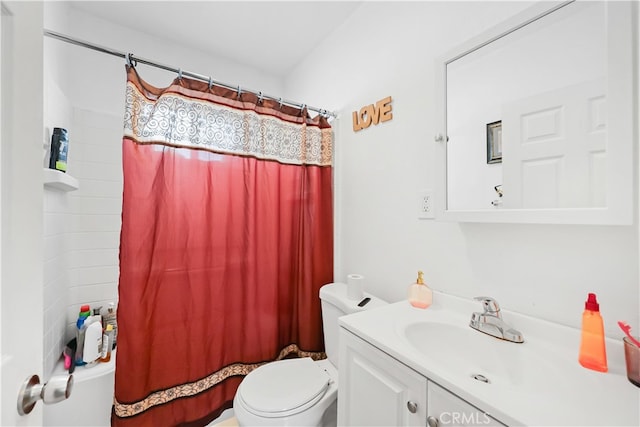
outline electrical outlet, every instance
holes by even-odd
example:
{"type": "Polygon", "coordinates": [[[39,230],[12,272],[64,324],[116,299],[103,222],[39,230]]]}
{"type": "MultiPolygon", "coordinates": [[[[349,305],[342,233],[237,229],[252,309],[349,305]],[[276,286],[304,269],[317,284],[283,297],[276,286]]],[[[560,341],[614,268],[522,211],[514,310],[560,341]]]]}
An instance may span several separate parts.
{"type": "Polygon", "coordinates": [[[423,190],[418,193],[418,219],[435,219],[433,191],[432,190],[423,190]]]}

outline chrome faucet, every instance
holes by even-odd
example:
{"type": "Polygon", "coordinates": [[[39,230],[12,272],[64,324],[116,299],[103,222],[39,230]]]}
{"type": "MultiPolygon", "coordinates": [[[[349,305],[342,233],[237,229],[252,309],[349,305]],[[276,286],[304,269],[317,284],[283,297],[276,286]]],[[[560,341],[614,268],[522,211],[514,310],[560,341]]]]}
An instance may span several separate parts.
{"type": "Polygon", "coordinates": [[[524,342],[522,334],[508,325],[503,321],[497,301],[489,297],[475,297],[474,299],[482,302],[484,311],[483,313],[475,312],[471,315],[470,327],[487,334],[504,340],[519,343],[524,342]]]}

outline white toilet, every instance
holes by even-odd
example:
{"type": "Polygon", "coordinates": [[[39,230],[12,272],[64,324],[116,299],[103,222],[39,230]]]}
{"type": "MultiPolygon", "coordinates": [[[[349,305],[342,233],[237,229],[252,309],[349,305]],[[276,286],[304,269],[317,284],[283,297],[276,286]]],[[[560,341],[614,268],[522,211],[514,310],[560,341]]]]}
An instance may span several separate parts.
{"type": "Polygon", "coordinates": [[[320,290],[325,346],[325,350],[328,358],[320,361],[314,361],[310,358],[289,359],[268,363],[256,369],[246,376],[240,385],[234,398],[233,409],[240,426],[336,426],[337,393],[338,387],[338,343],[339,331],[338,320],[340,316],[380,306],[387,303],[377,298],[365,293],[370,300],[361,307],[357,306],[362,300],[348,300],[346,284],[340,283],[334,283],[323,286],[320,290]]]}

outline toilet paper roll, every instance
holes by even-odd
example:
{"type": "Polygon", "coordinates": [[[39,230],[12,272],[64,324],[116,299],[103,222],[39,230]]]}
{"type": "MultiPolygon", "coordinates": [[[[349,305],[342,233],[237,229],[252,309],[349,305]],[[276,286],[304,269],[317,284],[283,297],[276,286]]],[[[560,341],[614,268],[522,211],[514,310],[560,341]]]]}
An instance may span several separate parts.
{"type": "Polygon", "coordinates": [[[347,277],[347,298],[353,300],[361,300],[363,297],[363,288],[364,276],[357,274],[349,274],[347,277]]]}

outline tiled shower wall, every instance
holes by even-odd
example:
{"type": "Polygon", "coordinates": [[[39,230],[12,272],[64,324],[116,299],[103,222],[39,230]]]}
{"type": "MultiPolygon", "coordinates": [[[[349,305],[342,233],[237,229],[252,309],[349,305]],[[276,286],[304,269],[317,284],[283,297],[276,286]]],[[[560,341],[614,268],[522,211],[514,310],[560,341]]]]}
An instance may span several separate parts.
{"type": "MultiPolygon", "coordinates": [[[[44,310],[43,347],[44,351],[43,370],[46,379],[60,356],[65,342],[66,319],[64,315],[68,301],[67,285],[69,281],[69,273],[68,264],[70,245],[70,224],[68,220],[71,197],[69,193],[44,187],[43,192],[43,298],[44,310]]],[[[52,132],[54,127],[70,128],[73,115],[70,103],[50,76],[45,74],[44,93],[44,121],[45,125],[43,147],[43,168],[48,166],[49,145],[52,132]]]]}
{"type": "MultiPolygon", "coordinates": [[[[122,173],[121,158],[122,117],[78,109],[72,109],[70,125],[65,125],[69,132],[69,146],[68,173],[79,181],[80,189],[67,193],[48,190],[44,191],[45,285],[45,361],[44,369],[45,375],[49,374],[60,357],[64,344],[75,335],[75,321],[81,304],[106,307],[109,302],[117,302],[118,260],[119,237],[121,218],[122,173]]],[[[58,123],[51,123],[49,127],[62,126],[58,123]]]]}
{"type": "Polygon", "coordinates": [[[70,150],[73,150],[72,165],[73,176],[80,181],[80,189],[71,193],[69,210],[70,236],[68,299],[66,316],[67,338],[72,337],[75,332],[75,321],[81,304],[89,304],[92,308],[101,306],[105,309],[109,302],[117,302],[118,256],[122,201],[122,174],[121,157],[122,117],[84,110],[74,109],[72,127],[70,131],[70,150]]]}

